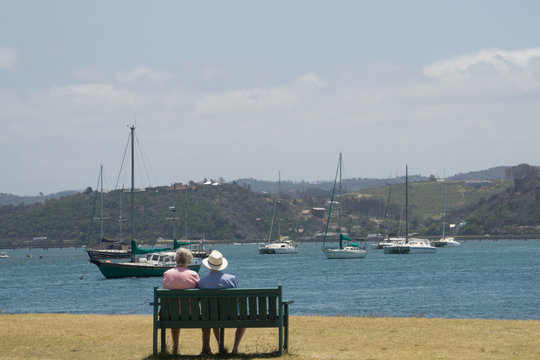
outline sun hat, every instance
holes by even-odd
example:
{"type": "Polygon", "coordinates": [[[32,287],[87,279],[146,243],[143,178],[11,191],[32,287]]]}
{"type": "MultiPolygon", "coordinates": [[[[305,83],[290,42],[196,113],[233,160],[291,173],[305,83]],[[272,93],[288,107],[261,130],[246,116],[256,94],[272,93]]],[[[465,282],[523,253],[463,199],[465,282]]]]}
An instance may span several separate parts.
{"type": "Polygon", "coordinates": [[[222,253],[216,250],[213,250],[208,257],[202,260],[203,265],[210,269],[211,270],[219,271],[223,270],[228,266],[228,262],[226,258],[223,257],[222,253]]]}

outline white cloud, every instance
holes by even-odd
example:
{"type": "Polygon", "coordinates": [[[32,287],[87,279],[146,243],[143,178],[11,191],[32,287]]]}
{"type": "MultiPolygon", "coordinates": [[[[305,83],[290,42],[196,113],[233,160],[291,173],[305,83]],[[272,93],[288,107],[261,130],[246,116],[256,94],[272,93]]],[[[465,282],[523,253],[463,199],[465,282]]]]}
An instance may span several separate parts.
{"type": "Polygon", "coordinates": [[[121,71],[117,72],[115,77],[118,82],[126,84],[147,83],[158,86],[164,85],[171,77],[167,72],[161,71],[157,71],[147,66],[139,66],[126,71],[121,71]]]}
{"type": "MultiPolygon", "coordinates": [[[[184,77],[183,69],[169,72],[144,66],[118,71],[111,80],[89,68],[78,73],[86,82],[26,92],[3,90],[0,97],[0,122],[7,122],[0,135],[0,161],[14,168],[23,164],[25,169],[48,171],[56,166],[58,174],[74,163],[92,170],[73,174],[68,185],[56,185],[61,179],[50,178],[50,191],[88,186],[100,161],[107,167],[114,170],[122,151],[125,125],[137,119],[139,131],[161,183],[222,176],[228,180],[249,176],[264,179],[273,179],[278,169],[289,179],[306,180],[329,179],[339,151],[343,151],[348,166],[347,177],[383,177],[408,163],[414,172],[429,175],[446,169],[446,175],[493,166],[535,162],[528,159],[535,153],[536,135],[540,130],[536,122],[540,107],[536,96],[539,86],[540,60],[538,48],[520,51],[484,50],[472,55],[463,55],[415,68],[380,62],[354,68],[341,68],[326,72],[301,72],[287,81],[278,81],[284,74],[266,77],[256,77],[262,70],[253,66],[231,70],[209,65],[209,78],[220,78],[218,87],[201,86],[193,78],[187,83],[169,80],[184,77]],[[44,150],[39,155],[23,154],[27,143],[44,150]],[[251,81],[234,82],[229,79],[248,78],[255,73],[251,81]],[[21,155],[15,161],[7,154],[16,153],[21,155]]],[[[199,82],[206,81],[198,71],[199,82]]]]}
{"type": "Polygon", "coordinates": [[[17,58],[17,55],[15,50],[10,48],[0,48],[0,68],[10,68],[14,66],[16,62],[17,58]]]}
{"type": "Polygon", "coordinates": [[[452,58],[443,60],[429,65],[424,68],[424,73],[431,78],[447,84],[465,83],[466,82],[475,83],[486,82],[485,89],[492,87],[496,84],[500,84],[504,83],[512,86],[511,91],[518,89],[526,92],[539,86],[540,70],[540,48],[530,48],[528,49],[512,51],[495,49],[489,50],[482,50],[476,53],[457,56],[452,58]]]}

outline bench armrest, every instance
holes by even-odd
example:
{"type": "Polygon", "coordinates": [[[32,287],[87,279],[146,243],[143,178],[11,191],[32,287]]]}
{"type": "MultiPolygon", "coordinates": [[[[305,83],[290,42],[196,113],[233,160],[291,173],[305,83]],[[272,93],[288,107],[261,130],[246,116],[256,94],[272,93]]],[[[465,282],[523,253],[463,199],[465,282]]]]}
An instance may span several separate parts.
{"type": "Polygon", "coordinates": [[[284,305],[288,305],[294,303],[294,300],[288,300],[280,302],[284,305]]]}

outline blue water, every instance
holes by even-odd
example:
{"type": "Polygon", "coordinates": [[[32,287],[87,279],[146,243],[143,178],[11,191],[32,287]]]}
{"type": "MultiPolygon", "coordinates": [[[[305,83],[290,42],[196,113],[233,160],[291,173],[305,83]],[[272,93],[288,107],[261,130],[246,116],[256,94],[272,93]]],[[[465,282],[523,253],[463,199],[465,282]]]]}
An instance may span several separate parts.
{"type": "MultiPolygon", "coordinates": [[[[257,245],[215,245],[229,261],[227,272],[235,274],[241,287],[273,287],[281,283],[284,288],[285,298],[295,300],[289,309],[293,315],[393,316],[398,317],[422,316],[432,318],[534,319],[540,320],[540,240],[514,241],[469,241],[456,248],[439,248],[436,254],[398,255],[384,255],[381,250],[370,250],[365,259],[327,260],[320,250],[320,244],[301,244],[297,255],[258,255],[257,245]]],[[[151,314],[152,288],[161,284],[161,278],[105,279],[94,264],[88,264],[88,258],[83,248],[73,249],[31,249],[7,250],[9,258],[0,260],[0,310],[4,313],[84,313],[107,314],[151,314]]],[[[207,269],[201,269],[200,276],[207,275],[207,269]]]]}

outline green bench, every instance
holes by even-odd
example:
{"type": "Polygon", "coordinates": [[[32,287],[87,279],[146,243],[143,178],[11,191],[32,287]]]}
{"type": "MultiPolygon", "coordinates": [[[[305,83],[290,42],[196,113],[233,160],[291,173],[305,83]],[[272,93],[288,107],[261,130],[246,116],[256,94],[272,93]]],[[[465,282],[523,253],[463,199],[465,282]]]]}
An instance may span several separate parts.
{"type": "Polygon", "coordinates": [[[288,351],[288,324],[288,306],[294,301],[283,301],[282,294],[282,286],[275,288],[238,288],[214,290],[200,290],[196,289],[176,290],[154,288],[153,315],[153,354],[157,356],[158,340],[158,330],[161,330],[161,353],[166,353],[166,328],[221,328],[219,348],[220,352],[224,352],[224,328],[244,328],[277,327],[279,336],[279,354],[283,355],[283,350],[288,351]]]}

